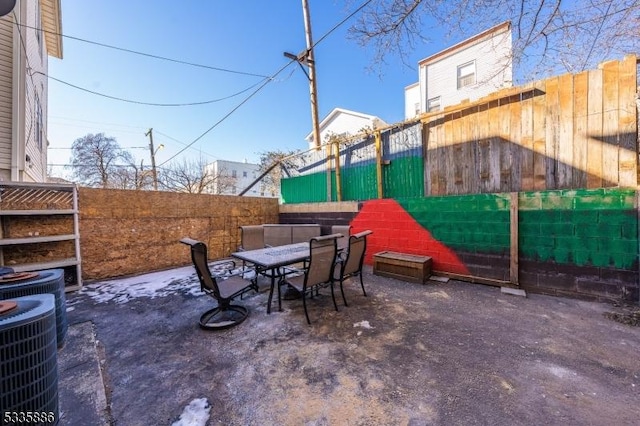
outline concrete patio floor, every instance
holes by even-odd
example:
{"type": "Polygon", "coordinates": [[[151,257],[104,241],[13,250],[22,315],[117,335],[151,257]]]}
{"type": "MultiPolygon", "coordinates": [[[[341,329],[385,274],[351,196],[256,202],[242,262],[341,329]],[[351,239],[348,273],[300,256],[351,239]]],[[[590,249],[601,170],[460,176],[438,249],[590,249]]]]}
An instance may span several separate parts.
{"type": "Polygon", "coordinates": [[[241,325],[226,331],[210,332],[198,328],[199,315],[216,303],[200,292],[193,269],[189,267],[89,285],[81,292],[67,295],[69,329],[65,345],[59,352],[61,425],[169,425],[178,420],[187,406],[199,406],[204,420],[190,424],[227,425],[631,425],[640,423],[640,329],[607,319],[603,313],[620,309],[610,305],[564,298],[529,294],[527,298],[503,294],[498,288],[459,282],[416,284],[375,276],[367,267],[364,279],[369,297],[364,297],[354,281],[345,285],[349,306],[334,310],[328,290],[308,303],[312,326],[306,325],[301,300],[283,301],[283,311],[266,315],[267,292],[249,295],[239,302],[250,308],[250,317],[241,325]]]}

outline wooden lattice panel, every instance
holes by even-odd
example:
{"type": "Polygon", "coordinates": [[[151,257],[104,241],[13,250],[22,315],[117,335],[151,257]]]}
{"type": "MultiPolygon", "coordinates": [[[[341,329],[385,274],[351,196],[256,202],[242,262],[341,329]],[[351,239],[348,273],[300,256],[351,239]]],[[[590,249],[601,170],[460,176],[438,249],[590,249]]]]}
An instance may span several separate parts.
{"type": "Polygon", "coordinates": [[[20,187],[0,186],[0,210],[33,210],[56,209],[73,209],[73,192],[67,189],[63,190],[59,189],[20,187]]]}

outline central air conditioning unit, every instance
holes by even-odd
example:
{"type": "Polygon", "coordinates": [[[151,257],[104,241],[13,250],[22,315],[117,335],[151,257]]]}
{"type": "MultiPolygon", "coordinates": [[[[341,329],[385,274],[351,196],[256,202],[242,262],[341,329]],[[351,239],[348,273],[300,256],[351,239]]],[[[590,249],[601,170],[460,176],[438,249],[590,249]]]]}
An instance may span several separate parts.
{"type": "MultiPolygon", "coordinates": [[[[21,424],[38,424],[57,425],[59,420],[58,403],[57,340],[55,311],[54,307],[55,299],[52,294],[41,294],[0,301],[0,413],[6,416],[26,414],[37,415],[38,419],[32,417],[30,422],[24,417],[21,424]]],[[[20,425],[20,418],[13,419],[20,425]]]]}
{"type": "Polygon", "coordinates": [[[39,271],[35,277],[30,279],[18,281],[11,283],[3,283],[0,287],[0,300],[13,298],[30,295],[49,293],[55,295],[55,310],[58,348],[62,347],[64,343],[68,326],[68,322],[66,312],[66,303],[64,277],[64,269],[53,269],[51,270],[39,271]]]}

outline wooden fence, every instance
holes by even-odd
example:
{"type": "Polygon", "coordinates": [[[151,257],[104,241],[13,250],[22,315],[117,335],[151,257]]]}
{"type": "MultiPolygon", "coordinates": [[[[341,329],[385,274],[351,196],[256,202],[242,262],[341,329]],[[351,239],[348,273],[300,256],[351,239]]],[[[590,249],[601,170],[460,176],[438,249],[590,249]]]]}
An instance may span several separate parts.
{"type": "Polygon", "coordinates": [[[555,77],[524,86],[502,90],[475,102],[457,105],[440,112],[426,114],[422,116],[425,160],[425,195],[465,194],[578,188],[635,187],[638,182],[638,138],[636,96],[637,60],[636,55],[628,55],[623,60],[601,63],[598,69],[555,77]]]}

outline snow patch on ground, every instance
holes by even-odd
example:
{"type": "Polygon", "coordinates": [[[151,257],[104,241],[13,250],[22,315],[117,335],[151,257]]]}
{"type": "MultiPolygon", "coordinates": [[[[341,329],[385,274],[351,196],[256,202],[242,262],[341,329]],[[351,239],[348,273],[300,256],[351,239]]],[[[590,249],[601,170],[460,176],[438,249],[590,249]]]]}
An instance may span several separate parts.
{"type": "Polygon", "coordinates": [[[354,323],[353,327],[360,327],[368,329],[372,329],[373,328],[368,321],[364,320],[363,321],[356,323],[354,323]]]}
{"type": "MultiPolygon", "coordinates": [[[[101,281],[86,285],[80,292],[90,297],[97,303],[114,302],[118,304],[122,304],[138,298],[145,297],[149,298],[164,297],[178,292],[194,296],[203,294],[193,266],[184,267],[125,278],[101,281]]],[[[222,277],[227,274],[224,270],[211,267],[212,274],[222,277]]],[[[251,271],[245,274],[244,279],[250,279],[256,274],[251,271]]]]}
{"type": "Polygon", "coordinates": [[[199,398],[191,401],[184,409],[178,420],[171,425],[173,426],[205,426],[209,418],[211,407],[206,398],[199,398]]]}

